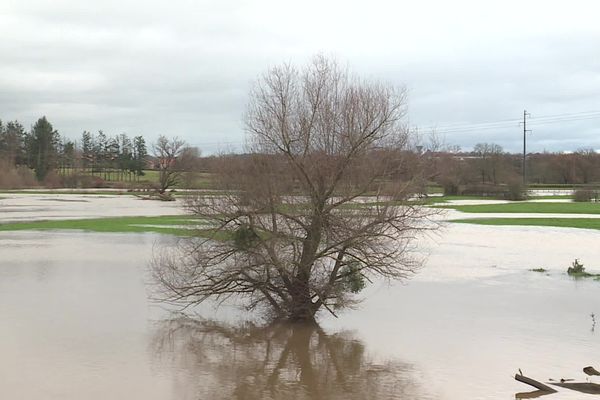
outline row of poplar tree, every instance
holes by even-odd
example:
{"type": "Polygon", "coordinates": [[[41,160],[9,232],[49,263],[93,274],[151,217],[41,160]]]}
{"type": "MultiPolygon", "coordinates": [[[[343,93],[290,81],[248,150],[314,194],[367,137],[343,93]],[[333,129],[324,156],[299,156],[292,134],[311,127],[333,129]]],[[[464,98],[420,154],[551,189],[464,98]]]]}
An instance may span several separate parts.
{"type": "Polygon", "coordinates": [[[98,174],[106,178],[132,179],[143,174],[146,165],[147,155],[147,148],[144,138],[140,136],[130,137],[124,133],[110,137],[100,130],[96,135],[84,130],[80,144],[61,136],[44,116],[36,121],[29,132],[18,121],[0,122],[0,159],[3,163],[2,168],[26,166],[34,170],[37,179],[42,182],[50,171],[57,170],[64,174],[88,173],[93,174],[98,174]]]}

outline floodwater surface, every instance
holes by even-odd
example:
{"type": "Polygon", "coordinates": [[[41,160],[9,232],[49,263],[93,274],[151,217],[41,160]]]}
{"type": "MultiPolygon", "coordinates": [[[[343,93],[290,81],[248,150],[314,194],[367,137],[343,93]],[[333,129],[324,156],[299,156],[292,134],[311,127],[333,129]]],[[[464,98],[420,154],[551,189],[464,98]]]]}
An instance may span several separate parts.
{"type": "MultiPolygon", "coordinates": [[[[527,227],[493,227],[456,224],[422,240],[421,254],[428,256],[424,269],[409,282],[389,284],[378,281],[363,293],[365,299],[358,309],[346,312],[337,319],[322,314],[319,326],[272,326],[238,325],[244,314],[228,306],[215,310],[207,305],[198,310],[204,322],[171,313],[148,299],[151,287],[147,267],[151,254],[173,238],[152,234],[105,234],[70,232],[0,232],[0,399],[168,399],[450,399],[515,399],[515,393],[529,391],[528,387],[512,380],[517,369],[538,380],[567,378],[586,379],[581,370],[586,365],[600,366],[600,326],[596,327],[591,314],[600,315],[600,283],[591,279],[571,280],[564,271],[576,256],[591,270],[600,270],[600,232],[571,229],[527,227]],[[544,273],[528,271],[541,266],[549,270],[544,273]]],[[[575,399],[594,397],[564,390],[544,398],[575,399]]]]}
{"type": "Polygon", "coordinates": [[[32,193],[4,193],[0,198],[0,223],[17,222],[39,220],[75,219],[128,216],[148,216],[175,215],[184,213],[181,201],[166,202],[147,200],[131,195],[125,194],[119,195],[109,192],[105,195],[85,194],[64,194],[58,193],[54,195],[32,193]]]}

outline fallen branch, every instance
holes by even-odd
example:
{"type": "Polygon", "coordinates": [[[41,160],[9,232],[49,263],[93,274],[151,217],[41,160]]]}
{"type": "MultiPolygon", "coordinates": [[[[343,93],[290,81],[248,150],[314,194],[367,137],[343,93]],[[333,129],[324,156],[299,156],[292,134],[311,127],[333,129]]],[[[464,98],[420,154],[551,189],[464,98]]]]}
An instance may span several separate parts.
{"type": "Polygon", "coordinates": [[[555,393],[556,392],[550,392],[543,390],[534,390],[536,391],[528,392],[515,393],[515,398],[520,400],[522,399],[526,399],[539,398],[539,397],[555,393]]]}
{"type": "Polygon", "coordinates": [[[600,394],[600,384],[598,384],[587,382],[566,382],[564,383],[552,383],[553,385],[564,388],[588,394],[594,394],[596,395],[600,394]]]}
{"type": "Polygon", "coordinates": [[[518,381],[529,385],[534,387],[539,390],[544,392],[553,393],[557,392],[556,390],[542,383],[531,378],[525,376],[521,374],[516,374],[514,378],[518,381]]]}

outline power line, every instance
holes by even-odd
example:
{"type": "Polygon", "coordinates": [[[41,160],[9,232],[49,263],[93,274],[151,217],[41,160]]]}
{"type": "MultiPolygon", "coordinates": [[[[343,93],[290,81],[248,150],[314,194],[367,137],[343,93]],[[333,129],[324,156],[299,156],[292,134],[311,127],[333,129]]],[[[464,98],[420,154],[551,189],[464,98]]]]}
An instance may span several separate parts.
{"type": "Polygon", "coordinates": [[[596,110],[590,110],[592,111],[587,111],[572,113],[566,113],[547,115],[538,116],[536,117],[532,116],[531,118],[537,119],[550,118],[565,116],[574,116],[584,114],[596,114],[600,113],[600,111],[596,110]]]}
{"type": "MultiPolygon", "coordinates": [[[[437,133],[456,133],[495,129],[504,129],[513,128],[519,126],[523,121],[513,118],[511,119],[504,119],[470,124],[458,123],[452,123],[439,126],[430,126],[422,129],[433,130],[437,133]]],[[[527,125],[534,126],[552,124],[563,122],[583,121],[600,118],[600,111],[594,110],[581,112],[552,114],[538,116],[534,116],[528,113],[527,125]]],[[[201,142],[192,143],[193,146],[201,147],[206,146],[217,146],[242,145],[246,143],[243,139],[239,141],[223,141],[201,142]]]]}
{"type": "Polygon", "coordinates": [[[566,118],[546,119],[541,121],[533,118],[532,119],[531,123],[534,123],[539,125],[552,123],[563,122],[577,121],[594,119],[599,118],[600,118],[600,113],[594,115],[581,116],[579,117],[566,118]]]}
{"type": "MultiPolygon", "coordinates": [[[[493,122],[486,122],[470,124],[456,125],[448,125],[440,127],[430,127],[437,133],[451,133],[466,132],[478,130],[498,129],[516,127],[521,121],[514,119],[506,119],[493,122]]],[[[554,115],[548,115],[537,117],[530,116],[529,124],[533,125],[539,125],[556,123],[561,122],[579,121],[600,118],[600,111],[589,111],[585,112],[556,114],[554,115]]]]}

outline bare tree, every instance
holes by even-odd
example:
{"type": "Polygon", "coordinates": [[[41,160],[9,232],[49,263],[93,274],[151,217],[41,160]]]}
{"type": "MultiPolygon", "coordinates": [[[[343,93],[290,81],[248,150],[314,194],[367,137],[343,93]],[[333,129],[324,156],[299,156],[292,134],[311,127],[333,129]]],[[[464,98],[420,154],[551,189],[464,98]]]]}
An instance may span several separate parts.
{"type": "Polygon", "coordinates": [[[495,185],[498,183],[498,172],[502,156],[504,152],[501,146],[493,143],[477,143],[474,148],[474,152],[478,158],[478,162],[477,162],[482,184],[486,184],[486,179],[495,185]]]}
{"type": "Polygon", "coordinates": [[[181,178],[181,186],[185,188],[191,188],[195,186],[195,182],[198,178],[198,173],[201,167],[200,159],[201,151],[196,147],[188,147],[183,148],[178,163],[182,171],[184,171],[181,178]]]}
{"type": "Polygon", "coordinates": [[[165,136],[161,135],[153,146],[154,156],[158,159],[159,179],[159,193],[161,194],[165,193],[167,189],[177,184],[183,171],[179,161],[181,156],[184,151],[185,142],[177,137],[169,139],[165,136]]]}
{"type": "Polygon", "coordinates": [[[196,197],[189,205],[194,214],[208,221],[212,229],[202,232],[210,237],[184,241],[176,251],[165,251],[155,257],[154,270],[166,300],[195,304],[209,297],[226,298],[233,295],[246,296],[248,308],[264,307],[280,318],[295,320],[312,320],[322,307],[332,313],[355,304],[355,296],[371,278],[377,276],[395,279],[405,279],[418,268],[418,262],[410,255],[411,241],[423,225],[426,211],[407,202],[400,204],[389,199],[408,199],[411,195],[411,182],[398,178],[397,172],[405,167],[409,141],[403,118],[405,114],[405,91],[351,77],[333,61],[320,56],[301,72],[288,65],[273,68],[260,79],[252,93],[245,119],[251,152],[246,156],[227,159],[219,168],[218,181],[228,194],[217,197],[196,197]]]}

